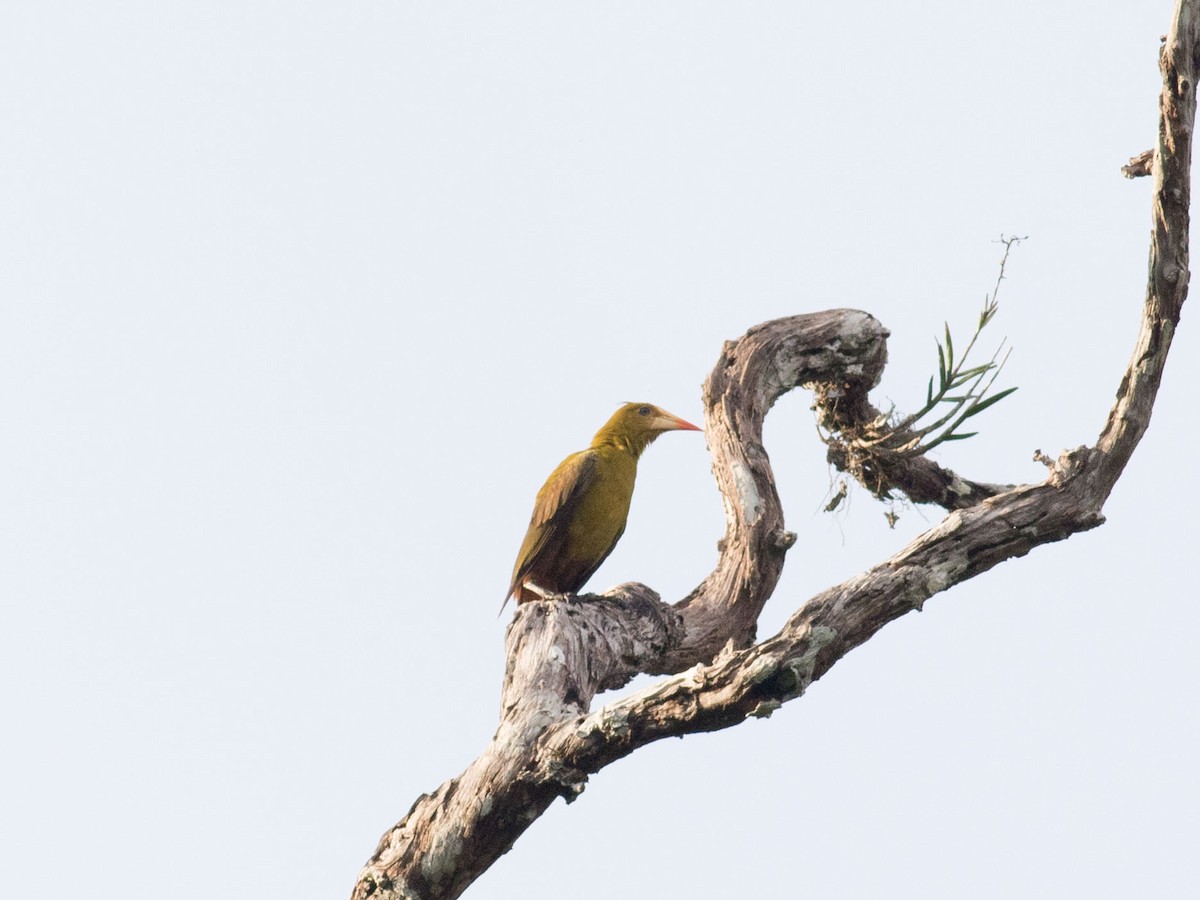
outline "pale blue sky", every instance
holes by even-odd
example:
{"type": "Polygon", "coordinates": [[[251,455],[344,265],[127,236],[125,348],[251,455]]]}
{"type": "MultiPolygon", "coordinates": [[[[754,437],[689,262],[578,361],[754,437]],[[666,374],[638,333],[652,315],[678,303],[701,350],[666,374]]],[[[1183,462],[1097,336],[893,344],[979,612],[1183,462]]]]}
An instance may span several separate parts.
{"type": "MultiPolygon", "coordinates": [[[[1145,279],[1150,182],[1121,179],[1118,167],[1155,138],[1158,42],[1171,13],[1164,2],[858,3],[7,3],[0,21],[0,657],[0,897],[35,897],[69,888],[92,898],[344,897],[383,830],[478,753],[495,727],[505,621],[495,617],[538,485],[624,400],[646,400],[698,420],[700,384],[725,340],[768,318],[836,306],[865,308],[891,328],[891,365],[875,398],[910,409],[923,393],[944,319],[965,338],[996,273],[1000,233],[1030,235],[1013,255],[992,336],[1016,348],[1001,383],[1022,389],[981,418],[982,435],[939,451],[938,460],[980,481],[1040,480],[1032,455],[1094,441],[1132,348],[1145,279]]],[[[467,895],[474,898],[565,897],[1066,898],[1182,897],[1195,888],[1200,804],[1195,510],[1197,343],[1186,311],[1153,424],[1106,510],[1110,524],[992,571],[889,627],[770,720],[650,747],[598,774],[572,807],[557,803],[467,895]]],[[[807,596],[890,555],[940,516],[906,508],[895,531],[862,491],[836,516],[820,513],[831,483],[804,395],[795,394],[768,418],[768,443],[797,545],[760,630],[767,635],[807,596]]],[[[672,433],[647,452],[626,537],[591,585],[638,579],[676,600],[711,568],[724,521],[701,437],[672,433]]]]}

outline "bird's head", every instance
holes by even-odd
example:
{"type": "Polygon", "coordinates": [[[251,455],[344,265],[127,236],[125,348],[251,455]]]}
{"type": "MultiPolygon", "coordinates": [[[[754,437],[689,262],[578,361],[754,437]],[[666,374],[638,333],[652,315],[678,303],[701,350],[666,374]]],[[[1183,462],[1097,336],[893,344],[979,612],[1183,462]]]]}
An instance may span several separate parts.
{"type": "Polygon", "coordinates": [[[604,443],[616,444],[627,448],[640,455],[643,449],[661,433],[672,430],[688,430],[701,431],[698,427],[652,404],[635,402],[625,404],[616,411],[595,436],[593,446],[604,443]]]}

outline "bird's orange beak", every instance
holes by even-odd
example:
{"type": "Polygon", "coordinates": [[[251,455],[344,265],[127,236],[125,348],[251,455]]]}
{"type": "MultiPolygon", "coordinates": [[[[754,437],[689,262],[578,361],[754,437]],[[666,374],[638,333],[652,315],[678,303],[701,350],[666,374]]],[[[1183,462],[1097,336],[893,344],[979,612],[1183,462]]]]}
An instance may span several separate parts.
{"type": "Polygon", "coordinates": [[[702,429],[695,425],[680,418],[663,411],[661,415],[657,416],[652,423],[655,430],[663,431],[672,430],[688,430],[701,431],[702,429]]]}

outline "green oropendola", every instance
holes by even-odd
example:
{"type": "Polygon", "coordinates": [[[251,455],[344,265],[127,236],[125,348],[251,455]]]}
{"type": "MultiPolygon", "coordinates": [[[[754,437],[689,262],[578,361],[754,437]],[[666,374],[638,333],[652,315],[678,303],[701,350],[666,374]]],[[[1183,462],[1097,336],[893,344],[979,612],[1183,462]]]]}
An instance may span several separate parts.
{"type": "Polygon", "coordinates": [[[514,595],[520,604],[547,594],[576,593],[613,550],[625,528],[635,482],[637,463],[642,452],[659,434],[671,430],[701,430],[694,425],[648,403],[627,403],[617,410],[594,437],[588,449],[571,454],[558,465],[539,490],[529,526],[517,556],[506,600],[514,595]]]}

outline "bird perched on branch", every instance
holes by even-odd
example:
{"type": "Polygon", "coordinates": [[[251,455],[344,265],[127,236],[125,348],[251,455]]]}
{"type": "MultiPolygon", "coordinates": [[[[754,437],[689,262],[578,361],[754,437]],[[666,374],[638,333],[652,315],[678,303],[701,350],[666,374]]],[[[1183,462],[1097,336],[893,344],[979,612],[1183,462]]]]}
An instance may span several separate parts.
{"type": "Polygon", "coordinates": [[[571,454],[558,465],[538,492],[530,523],[516,560],[506,600],[514,595],[519,603],[549,595],[577,592],[610,554],[625,528],[636,476],[637,460],[648,445],[661,433],[672,430],[701,430],[696,426],[648,403],[628,403],[621,407],[596,434],[588,449],[571,454]]]}

